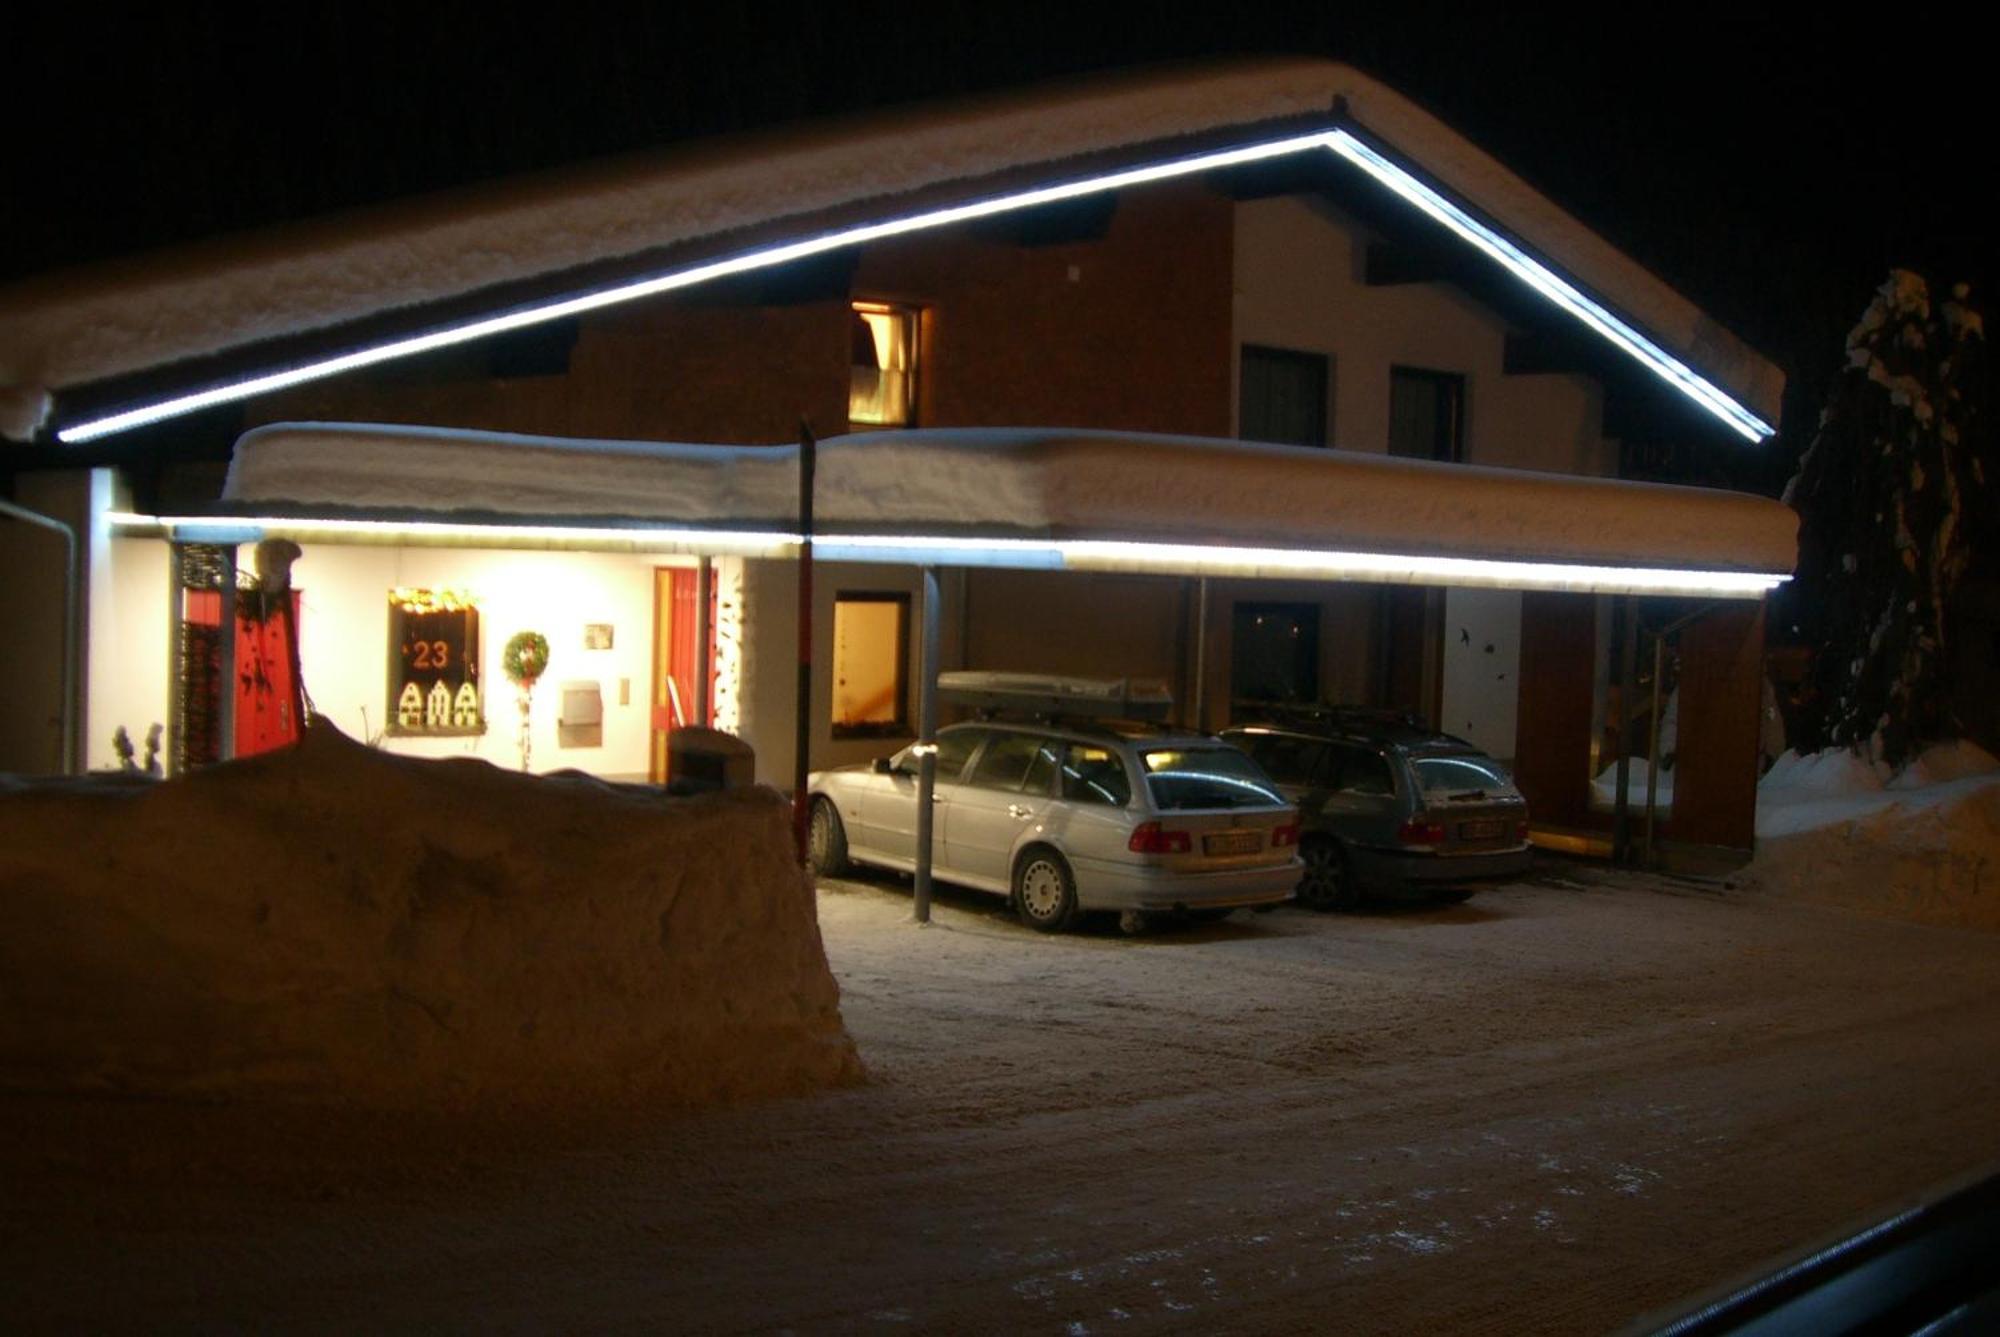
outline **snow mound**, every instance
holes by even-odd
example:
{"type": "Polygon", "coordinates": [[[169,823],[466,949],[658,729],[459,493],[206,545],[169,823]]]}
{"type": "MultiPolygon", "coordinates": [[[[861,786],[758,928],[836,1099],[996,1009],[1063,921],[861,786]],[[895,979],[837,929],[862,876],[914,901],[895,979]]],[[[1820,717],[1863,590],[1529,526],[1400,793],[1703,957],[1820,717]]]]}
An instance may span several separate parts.
{"type": "Polygon", "coordinates": [[[584,778],[520,776],[472,759],[426,761],[369,750],[319,722],[299,746],[154,785],[61,783],[0,791],[0,1089],[262,1097],[396,1109],[421,1107],[515,1112],[632,1103],[683,1105],[796,1092],[861,1079],[819,933],[811,888],[793,856],[785,802],[762,788],[674,801],[584,778]]]}
{"type": "Polygon", "coordinates": [[[1748,884],[1781,897],[1918,922],[2000,931],[2000,764],[1973,743],[1935,744],[1899,775],[1888,778],[1880,768],[1841,748],[1803,757],[1786,752],[1760,782],[1757,821],[1758,849],[1747,875],[1748,884]]]}

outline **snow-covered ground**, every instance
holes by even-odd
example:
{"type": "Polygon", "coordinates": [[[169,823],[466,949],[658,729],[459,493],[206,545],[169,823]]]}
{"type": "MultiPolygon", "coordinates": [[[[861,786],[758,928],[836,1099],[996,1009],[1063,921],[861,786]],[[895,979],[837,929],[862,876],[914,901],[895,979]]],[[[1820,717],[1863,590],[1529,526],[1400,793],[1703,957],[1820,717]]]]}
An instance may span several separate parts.
{"type": "Polygon", "coordinates": [[[2000,937],[1855,917],[1670,879],[1558,864],[1460,906],[1321,917],[1294,910],[1129,939],[1105,929],[1051,939],[1023,929],[991,899],[946,892],[929,929],[911,923],[907,884],[890,880],[824,886],[818,913],[847,1024],[874,1079],[865,1087],[600,1128],[565,1124],[516,1135],[465,1118],[301,1119],[239,1107],[15,1096],[0,1103],[0,1311],[21,1328],[905,1332],[1605,1332],[2000,1157],[2000,937]]]}
{"type": "Polygon", "coordinates": [[[1802,757],[1788,751],[1761,780],[1758,793],[1757,854],[1747,874],[1752,884],[1780,896],[1913,921],[2000,931],[2000,762],[1969,741],[1934,745],[1897,776],[1842,749],[1802,757]]]}

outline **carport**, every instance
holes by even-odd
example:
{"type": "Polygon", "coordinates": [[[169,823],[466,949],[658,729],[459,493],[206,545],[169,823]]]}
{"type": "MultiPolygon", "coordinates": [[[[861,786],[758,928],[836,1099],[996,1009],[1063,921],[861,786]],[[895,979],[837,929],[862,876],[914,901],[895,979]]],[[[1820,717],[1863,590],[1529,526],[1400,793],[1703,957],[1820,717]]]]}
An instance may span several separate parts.
{"type": "MultiPolygon", "coordinates": [[[[1683,718],[1702,742],[1684,749],[1683,790],[1699,796],[1674,814],[1677,841],[1748,849],[1753,810],[1764,594],[1789,577],[1797,523],[1790,509],[1763,497],[1683,487],[1486,468],[1228,440],[1050,429],[919,429],[765,447],[590,441],[376,425],[278,424],[253,430],[239,441],[223,503],[209,516],[113,516],[117,529],[187,541],[288,537],[300,542],[592,549],[801,559],[806,608],[812,559],[901,565],[922,570],[919,672],[920,821],[929,814],[937,714],[942,568],[987,566],[1059,571],[1482,587],[1523,592],[1519,778],[1537,812],[1576,822],[1588,777],[1590,637],[1577,596],[1680,597],[1711,601],[1685,651],[1683,718]]],[[[918,915],[928,908],[928,849],[919,848],[918,915]]],[[[1622,754],[1616,827],[1625,828],[1622,754]]],[[[793,771],[802,783],[809,759],[799,745],[793,771]]]]}

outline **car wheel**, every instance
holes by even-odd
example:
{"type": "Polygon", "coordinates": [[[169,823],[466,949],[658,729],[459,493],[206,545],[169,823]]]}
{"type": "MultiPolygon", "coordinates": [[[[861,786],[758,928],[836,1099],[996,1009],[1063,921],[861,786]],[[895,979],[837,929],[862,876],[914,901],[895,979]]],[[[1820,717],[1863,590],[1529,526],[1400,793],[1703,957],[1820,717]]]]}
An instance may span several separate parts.
{"type": "Polygon", "coordinates": [[[1345,850],[1335,841],[1318,837],[1302,843],[1301,850],[1304,872],[1297,890],[1297,897],[1301,904],[1318,911],[1353,908],[1360,900],[1345,850]]]}
{"type": "Polygon", "coordinates": [[[1073,875],[1060,855],[1046,848],[1029,850],[1017,863],[1013,881],[1013,900],[1022,919],[1033,929],[1051,933],[1066,929],[1077,915],[1078,906],[1073,875]]]}
{"type": "Polygon", "coordinates": [[[850,870],[844,826],[833,804],[825,798],[813,799],[809,822],[809,857],[812,870],[816,875],[839,876],[850,870]]]}

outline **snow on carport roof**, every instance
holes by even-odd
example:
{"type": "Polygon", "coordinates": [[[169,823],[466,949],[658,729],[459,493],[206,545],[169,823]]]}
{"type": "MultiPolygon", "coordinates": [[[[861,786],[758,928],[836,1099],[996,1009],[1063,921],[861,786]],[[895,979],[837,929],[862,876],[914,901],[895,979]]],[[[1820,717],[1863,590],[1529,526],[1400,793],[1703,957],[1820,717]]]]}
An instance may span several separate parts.
{"type": "MultiPolygon", "coordinates": [[[[1204,438],[1044,428],[908,430],[831,438],[818,445],[814,530],[827,535],[949,536],[1270,548],[1784,575],[1795,565],[1796,515],[1778,502],[1748,494],[1204,438]]],[[[797,446],[726,446],[580,440],[380,425],[275,424],[250,431],[238,443],[223,498],[233,509],[261,515],[383,515],[743,528],[795,533],[798,496],[797,446]]]]}
{"type": "Polygon", "coordinates": [[[787,133],[760,135],[462,192],[20,284],[0,294],[0,433],[23,440],[43,426],[56,392],[217,356],[251,364],[259,345],[395,315],[422,329],[430,309],[519,285],[689,247],[718,253],[731,238],[799,234],[878,202],[921,198],[932,205],[974,198],[994,183],[1034,171],[1053,178],[1109,155],[1166,154],[1183,145],[1313,118],[1327,124],[1335,108],[1620,310],[1668,350],[1770,422],[1777,421],[1783,374],[1664,284],[1466,140],[1393,90],[1341,64],[1282,58],[1188,66],[1001,97],[911,109],[787,133]]]}

